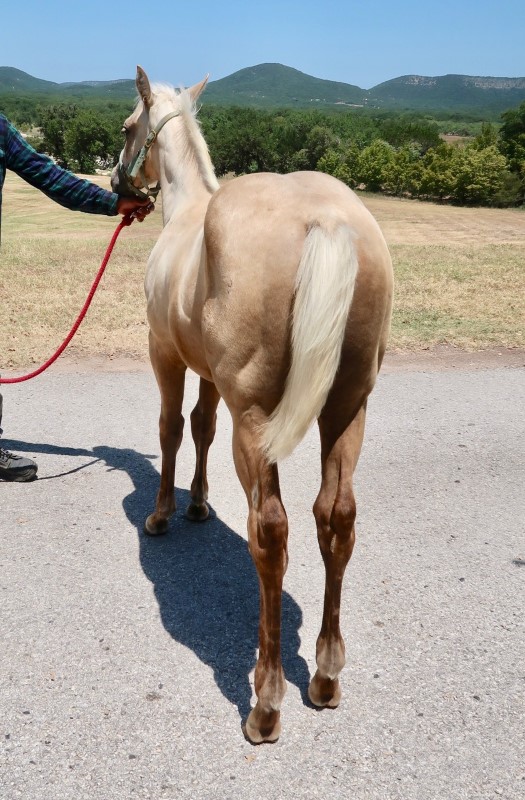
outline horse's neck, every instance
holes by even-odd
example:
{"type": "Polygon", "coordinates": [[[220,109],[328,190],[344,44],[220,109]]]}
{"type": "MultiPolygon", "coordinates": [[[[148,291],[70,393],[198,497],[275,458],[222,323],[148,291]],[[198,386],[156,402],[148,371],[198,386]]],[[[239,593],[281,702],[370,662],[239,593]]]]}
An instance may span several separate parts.
{"type": "Polygon", "coordinates": [[[197,205],[207,208],[207,203],[218,186],[206,148],[205,153],[207,160],[203,162],[203,153],[194,152],[190,141],[182,151],[179,143],[172,139],[167,142],[160,155],[160,182],[162,194],[163,210],[163,222],[165,226],[174,215],[197,205]]]}
{"type": "Polygon", "coordinates": [[[196,206],[201,205],[205,208],[212,194],[198,176],[186,173],[171,175],[169,172],[160,178],[162,198],[162,209],[164,226],[175,216],[196,206]]]}

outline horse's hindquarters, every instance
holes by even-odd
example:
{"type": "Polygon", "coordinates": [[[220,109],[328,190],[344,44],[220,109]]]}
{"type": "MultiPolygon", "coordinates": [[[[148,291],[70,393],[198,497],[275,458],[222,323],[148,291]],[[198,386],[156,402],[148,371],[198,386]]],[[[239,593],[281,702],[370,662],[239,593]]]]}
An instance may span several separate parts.
{"type": "MultiPolygon", "coordinates": [[[[335,353],[335,365],[328,380],[332,382],[341,349],[355,354],[357,360],[356,379],[365,372],[371,389],[386,340],[392,293],[392,274],[389,253],[377,224],[355,194],[337,180],[318,173],[299,173],[285,176],[262,174],[236,179],[225,185],[211,200],[205,222],[209,296],[204,309],[202,331],[208,362],[216,383],[231,408],[256,404],[269,416],[281,400],[292,368],[292,320],[300,345],[303,340],[307,350],[318,347],[320,338],[325,335],[327,344],[301,366],[305,382],[292,404],[297,407],[311,393],[315,371],[335,353]],[[308,273],[303,285],[311,288],[304,301],[296,294],[298,269],[308,273]],[[302,330],[298,333],[297,303],[304,302],[302,330]],[[342,323],[332,324],[335,316],[340,316],[342,323]]],[[[320,412],[315,402],[309,422],[320,412]]],[[[326,386],[320,396],[326,398],[326,386]]]]}

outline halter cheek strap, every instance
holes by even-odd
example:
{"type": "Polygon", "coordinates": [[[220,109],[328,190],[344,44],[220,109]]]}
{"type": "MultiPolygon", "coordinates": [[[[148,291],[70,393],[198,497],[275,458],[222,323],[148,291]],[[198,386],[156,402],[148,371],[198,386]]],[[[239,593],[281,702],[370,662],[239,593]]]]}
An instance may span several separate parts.
{"type": "Polygon", "coordinates": [[[155,200],[160,190],[160,184],[150,188],[147,181],[143,168],[144,163],[150,149],[156,140],[159,132],[169,120],[180,115],[180,111],[173,111],[163,117],[155,128],[149,132],[144,144],[137,154],[125,169],[122,163],[122,152],[119,161],[119,168],[121,172],[125,177],[129,187],[133,193],[142,198],[152,197],[155,200]],[[133,181],[139,176],[145,190],[143,191],[134,186],[133,181]]]}

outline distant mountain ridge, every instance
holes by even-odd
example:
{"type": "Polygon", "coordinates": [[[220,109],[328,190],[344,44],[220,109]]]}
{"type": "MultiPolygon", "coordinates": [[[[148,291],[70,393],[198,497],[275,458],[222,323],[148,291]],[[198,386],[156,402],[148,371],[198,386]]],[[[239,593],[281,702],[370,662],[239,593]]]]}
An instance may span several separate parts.
{"type": "Polygon", "coordinates": [[[136,94],[135,81],[131,79],[120,79],[108,81],[93,81],[58,83],[36,78],[18,69],[4,66],[0,70],[0,94],[15,92],[22,94],[37,94],[59,96],[72,94],[82,96],[102,96],[114,94],[120,99],[133,98],[136,94]]]}
{"type": "MultiPolygon", "coordinates": [[[[465,110],[487,109],[497,114],[525,101],[525,77],[493,77],[450,75],[432,77],[416,75],[406,75],[379,84],[368,90],[346,83],[316,78],[284,65],[268,63],[242,69],[229,76],[209,83],[203,101],[210,104],[265,108],[291,107],[296,108],[333,108],[347,105],[400,110],[465,110]]],[[[0,95],[11,94],[52,96],[55,100],[77,98],[133,99],[136,94],[134,79],[120,79],[108,81],[90,81],[59,83],[39,79],[13,67],[0,67],[0,95]]]]}
{"type": "Polygon", "coordinates": [[[419,110],[448,108],[453,109],[469,109],[484,108],[497,112],[518,105],[525,100],[525,78],[489,77],[458,75],[451,74],[446,76],[432,77],[413,75],[403,76],[380,84],[368,92],[370,104],[391,108],[411,107],[419,110]]]}

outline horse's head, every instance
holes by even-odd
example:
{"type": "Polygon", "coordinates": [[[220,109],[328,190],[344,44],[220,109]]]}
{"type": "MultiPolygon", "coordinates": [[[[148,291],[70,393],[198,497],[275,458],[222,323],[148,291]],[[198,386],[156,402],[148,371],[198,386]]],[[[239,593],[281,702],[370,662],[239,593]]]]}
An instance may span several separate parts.
{"type": "MultiPolygon", "coordinates": [[[[112,190],[120,195],[145,197],[150,196],[155,199],[160,188],[160,167],[158,153],[158,148],[154,146],[158,135],[166,123],[181,115],[183,107],[182,94],[163,86],[151,86],[147,75],[141,66],[137,66],[136,83],[139,98],[133,113],[125,120],[122,131],[125,136],[125,145],[120,155],[119,162],[114,169],[111,178],[112,190]],[[150,188],[150,184],[156,183],[154,187],[150,188]]],[[[184,92],[194,104],[207,83],[208,76],[204,80],[184,92]]]]}

